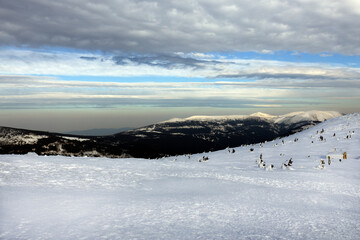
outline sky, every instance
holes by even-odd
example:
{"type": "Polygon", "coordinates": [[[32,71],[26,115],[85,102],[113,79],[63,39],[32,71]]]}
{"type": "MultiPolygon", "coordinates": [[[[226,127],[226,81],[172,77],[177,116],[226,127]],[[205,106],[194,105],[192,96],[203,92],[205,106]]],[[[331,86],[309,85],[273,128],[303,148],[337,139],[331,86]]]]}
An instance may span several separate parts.
{"type": "Polygon", "coordinates": [[[101,1],[73,0],[0,0],[0,126],[4,126],[61,132],[99,128],[139,127],[176,117],[188,117],[194,115],[236,115],[260,112],[276,115],[297,111],[316,110],[331,110],[347,113],[360,112],[360,0],[324,0],[320,1],[302,0],[261,0],[257,1],[243,0],[105,0],[101,1]]]}

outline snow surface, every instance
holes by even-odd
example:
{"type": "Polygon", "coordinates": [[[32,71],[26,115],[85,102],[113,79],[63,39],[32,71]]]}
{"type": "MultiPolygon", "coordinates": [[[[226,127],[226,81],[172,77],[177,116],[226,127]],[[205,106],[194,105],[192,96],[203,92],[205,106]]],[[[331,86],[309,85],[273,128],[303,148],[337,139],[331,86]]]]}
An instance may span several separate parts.
{"type": "Polygon", "coordinates": [[[87,138],[72,137],[66,136],[58,136],[64,139],[72,140],[79,141],[81,142],[91,140],[87,138]]]}
{"type": "Polygon", "coordinates": [[[283,115],[276,118],[275,122],[278,123],[282,123],[289,124],[296,123],[298,122],[311,120],[314,121],[322,122],[329,119],[341,116],[342,115],[338,112],[334,111],[310,111],[306,112],[296,112],[288,114],[283,115]]]}
{"type": "Polygon", "coordinates": [[[231,149],[188,156],[169,157],[157,160],[56,157],[40,157],[34,154],[21,155],[0,155],[0,239],[7,239],[358,239],[360,232],[360,114],[353,114],[332,119],[295,135],[265,143],[235,148],[235,154],[231,149]],[[326,161],[325,169],[319,168],[320,160],[325,159],[328,154],[341,154],[347,151],[347,159],[341,161],[333,160],[330,166],[326,161]],[[261,154],[267,166],[263,170],[256,163],[261,154]],[[281,169],[281,164],[287,162],[292,157],[293,165],[289,168],[281,169]],[[275,165],[274,169],[268,169],[270,164],[275,165]],[[209,161],[203,161],[204,157],[209,157],[209,161]]]}

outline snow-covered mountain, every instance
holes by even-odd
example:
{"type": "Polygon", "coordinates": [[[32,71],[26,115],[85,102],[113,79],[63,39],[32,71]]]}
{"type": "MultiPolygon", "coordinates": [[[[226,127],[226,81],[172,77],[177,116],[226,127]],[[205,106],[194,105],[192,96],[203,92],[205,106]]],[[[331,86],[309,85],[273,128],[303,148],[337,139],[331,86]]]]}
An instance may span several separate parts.
{"type": "Polygon", "coordinates": [[[174,118],[167,121],[161,123],[175,122],[198,121],[219,121],[238,120],[242,120],[252,118],[260,118],[279,123],[288,123],[286,124],[296,123],[304,121],[322,122],[332,118],[341,116],[340,112],[332,111],[317,111],[309,111],[305,112],[303,111],[290,113],[288,114],[277,116],[259,112],[248,115],[236,115],[214,116],[193,116],[186,118],[174,118]]]}
{"type": "Polygon", "coordinates": [[[120,146],[127,146],[128,154],[135,157],[150,157],[152,158],[167,155],[177,155],[187,153],[197,153],[207,151],[213,151],[226,148],[272,140],[276,138],[286,136],[306,129],[328,119],[341,116],[341,114],[336,112],[310,111],[312,112],[299,112],[291,114],[279,116],[273,116],[261,113],[257,113],[246,116],[242,115],[226,116],[195,116],[183,119],[174,119],[114,135],[107,138],[107,141],[114,143],[115,142],[120,146]]]}
{"type": "Polygon", "coordinates": [[[34,152],[43,155],[88,156],[125,157],[134,156],[132,157],[155,158],[170,155],[176,155],[188,153],[196,153],[216,150],[243,145],[267,141],[303,130],[331,118],[341,116],[341,113],[333,112],[313,111],[309,112],[300,112],[279,116],[272,116],[261,112],[246,116],[242,115],[226,116],[195,116],[184,119],[175,119],[120,133],[113,135],[100,137],[90,136],[76,136],[8,128],[4,127],[0,128],[0,153],[5,154],[9,153],[22,154],[29,152],[34,152]]]}
{"type": "Polygon", "coordinates": [[[166,157],[156,160],[134,158],[122,159],[72,157],[25,155],[0,155],[0,239],[9,239],[295,239],[348,240],[357,239],[360,234],[360,113],[355,113],[328,120],[313,127],[286,137],[266,142],[198,154],[166,157]]]}
{"type": "Polygon", "coordinates": [[[273,118],[276,123],[281,123],[289,125],[294,124],[301,122],[313,121],[314,122],[322,122],[324,121],[332,118],[341,116],[342,115],[338,112],[332,111],[310,111],[306,112],[295,112],[279,116],[273,118]]]}

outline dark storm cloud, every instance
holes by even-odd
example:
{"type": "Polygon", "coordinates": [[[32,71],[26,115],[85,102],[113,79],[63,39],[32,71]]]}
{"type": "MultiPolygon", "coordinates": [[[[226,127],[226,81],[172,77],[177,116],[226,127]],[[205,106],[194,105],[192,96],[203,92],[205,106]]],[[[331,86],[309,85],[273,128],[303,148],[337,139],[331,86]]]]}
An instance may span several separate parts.
{"type": "Polygon", "coordinates": [[[81,56],[80,59],[91,61],[97,60],[97,58],[95,57],[93,57],[81,56]]]}
{"type": "Polygon", "coordinates": [[[286,1],[276,0],[272,1],[264,0],[257,1],[247,0],[185,0],[181,1],[173,0],[105,0],[101,1],[71,0],[52,1],[44,0],[0,0],[0,45],[11,45],[37,47],[65,47],[109,51],[153,53],[228,51],[235,51],[288,50],[306,52],[334,52],[346,54],[360,54],[360,2],[348,0],[342,1],[329,0],[323,1],[302,1],[298,0],[286,1]]]}
{"type": "MultiPolygon", "coordinates": [[[[326,73],[319,74],[303,73],[280,73],[282,72],[271,73],[261,72],[261,71],[253,73],[249,73],[243,72],[245,73],[231,74],[223,74],[215,76],[214,78],[245,79],[260,79],[258,80],[266,79],[270,79],[274,82],[280,79],[305,80],[315,80],[319,83],[329,83],[329,85],[333,85],[330,83],[335,83],[339,82],[343,83],[347,83],[341,87],[348,87],[354,84],[359,84],[359,78],[360,74],[356,72],[352,72],[343,70],[342,75],[338,75],[326,73]]],[[[293,85],[296,86],[296,82],[292,82],[293,85]]],[[[264,81],[261,82],[264,83],[264,81]]]]}
{"type": "Polygon", "coordinates": [[[205,67],[204,64],[208,65],[218,63],[218,61],[206,61],[188,57],[184,57],[173,55],[166,55],[148,55],[140,56],[142,55],[134,56],[115,56],[112,58],[115,63],[119,65],[126,65],[131,63],[134,64],[140,64],[152,66],[158,66],[163,67],[168,69],[189,67],[192,68],[201,68],[205,67]]]}

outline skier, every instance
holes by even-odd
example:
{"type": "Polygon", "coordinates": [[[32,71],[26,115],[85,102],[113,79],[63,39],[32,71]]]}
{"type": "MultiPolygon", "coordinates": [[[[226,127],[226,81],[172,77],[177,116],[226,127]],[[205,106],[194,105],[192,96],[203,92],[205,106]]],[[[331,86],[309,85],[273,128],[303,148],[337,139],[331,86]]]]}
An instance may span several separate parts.
{"type": "Polygon", "coordinates": [[[293,160],[292,162],[292,158],[289,159],[291,160],[289,160],[287,165],[290,166],[292,166],[293,160]]]}

